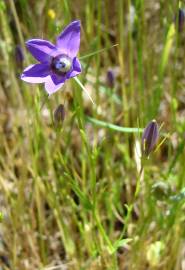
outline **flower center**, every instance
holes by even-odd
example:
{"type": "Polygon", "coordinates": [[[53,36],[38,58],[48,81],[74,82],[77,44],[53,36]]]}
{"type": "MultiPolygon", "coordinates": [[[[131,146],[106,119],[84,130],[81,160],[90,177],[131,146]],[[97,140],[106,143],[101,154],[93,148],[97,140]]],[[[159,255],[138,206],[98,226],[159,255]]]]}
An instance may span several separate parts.
{"type": "Polygon", "coordinates": [[[51,63],[51,67],[54,72],[59,75],[63,75],[67,73],[69,71],[70,71],[72,64],[71,57],[70,59],[67,55],[61,54],[63,55],[59,55],[53,58],[51,63]]]}

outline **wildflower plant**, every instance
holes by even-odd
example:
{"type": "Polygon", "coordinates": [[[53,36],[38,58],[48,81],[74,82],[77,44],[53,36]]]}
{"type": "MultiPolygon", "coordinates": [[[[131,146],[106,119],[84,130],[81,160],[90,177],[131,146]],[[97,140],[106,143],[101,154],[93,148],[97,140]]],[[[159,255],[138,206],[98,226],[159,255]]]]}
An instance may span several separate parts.
{"type": "MultiPolygon", "coordinates": [[[[184,237],[184,202],[185,198],[184,165],[184,114],[183,95],[184,75],[183,71],[184,33],[179,33],[180,29],[184,29],[184,13],[178,14],[179,9],[185,10],[183,1],[156,1],[157,9],[151,1],[112,1],[85,1],[79,0],[77,7],[74,1],[47,1],[47,6],[33,1],[0,1],[1,44],[0,49],[2,70],[0,75],[1,121],[0,176],[1,200],[0,219],[2,223],[0,263],[1,267],[16,269],[42,267],[48,270],[55,267],[78,269],[130,269],[144,270],[148,268],[179,269],[183,263],[184,237]],[[24,48],[24,36],[36,29],[46,37],[46,28],[54,43],[41,39],[37,36],[26,42],[29,56],[33,56],[32,66],[28,66],[24,48]],[[41,84],[42,92],[36,87],[34,96],[28,94],[26,86],[25,91],[20,91],[21,80],[17,81],[17,71],[25,69],[21,77],[28,83],[41,84]],[[89,90],[93,92],[96,99],[96,107],[89,106],[88,102],[83,102],[81,90],[86,91],[80,77],[89,90]],[[144,130],[137,122],[144,123],[148,117],[157,117],[160,123],[167,122],[168,135],[165,129],[158,138],[160,127],[155,120],[148,122],[144,130]],[[85,23],[83,31],[85,37],[83,49],[84,54],[78,55],[82,34],[80,21],[66,22],[75,15],[82,19],[85,23]],[[55,31],[61,21],[61,16],[67,27],[55,40],[55,31]],[[73,87],[72,100],[71,93],[61,93],[67,83],[73,87]],[[22,47],[25,57],[24,63],[18,47],[15,55],[15,42],[22,47]],[[157,157],[148,161],[148,156],[161,147],[157,157]],[[130,15],[134,15],[134,22],[130,21],[130,15]],[[139,139],[142,132],[142,143],[139,139]],[[114,67],[107,72],[108,67],[114,67]],[[47,100],[51,94],[52,100],[47,100]],[[37,23],[40,18],[42,23],[37,23]]],[[[26,83],[22,82],[23,90],[26,83]]]]}

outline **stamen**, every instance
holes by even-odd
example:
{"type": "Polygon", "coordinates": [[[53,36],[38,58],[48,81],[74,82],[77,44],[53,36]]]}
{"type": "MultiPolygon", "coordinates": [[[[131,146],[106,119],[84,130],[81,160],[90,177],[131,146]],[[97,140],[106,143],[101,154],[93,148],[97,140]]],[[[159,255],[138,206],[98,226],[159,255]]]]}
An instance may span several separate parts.
{"type": "Polygon", "coordinates": [[[63,75],[70,71],[72,65],[72,61],[71,58],[64,54],[60,54],[62,55],[59,55],[53,58],[51,63],[51,67],[54,72],[59,75],[63,75]]]}

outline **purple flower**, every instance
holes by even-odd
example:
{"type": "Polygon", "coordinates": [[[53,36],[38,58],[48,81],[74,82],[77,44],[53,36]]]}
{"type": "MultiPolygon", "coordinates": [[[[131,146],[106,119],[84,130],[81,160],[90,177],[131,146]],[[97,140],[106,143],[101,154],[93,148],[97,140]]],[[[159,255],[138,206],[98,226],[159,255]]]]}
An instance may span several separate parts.
{"type": "Polygon", "coordinates": [[[159,132],[158,127],[156,120],[152,120],[147,126],[144,130],[142,137],[142,151],[143,155],[149,156],[149,155],[155,146],[157,142],[159,136],[159,132]]]}
{"type": "Polygon", "coordinates": [[[32,83],[45,83],[45,88],[48,94],[51,95],[63,86],[64,82],[69,79],[76,76],[81,73],[81,65],[77,57],[76,57],[79,49],[80,43],[80,21],[72,21],[57,38],[56,45],[54,45],[47,40],[37,39],[32,39],[27,41],[26,44],[27,47],[30,52],[39,63],[30,66],[26,68],[21,76],[21,79],[27,82],[32,83]]]}

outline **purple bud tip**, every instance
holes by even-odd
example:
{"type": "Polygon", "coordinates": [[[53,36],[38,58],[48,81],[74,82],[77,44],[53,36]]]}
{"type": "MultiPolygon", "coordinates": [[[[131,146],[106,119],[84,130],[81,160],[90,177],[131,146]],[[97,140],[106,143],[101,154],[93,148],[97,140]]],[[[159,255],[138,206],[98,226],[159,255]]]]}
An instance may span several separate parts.
{"type": "Polygon", "coordinates": [[[54,120],[56,124],[60,124],[64,121],[65,117],[65,109],[63,104],[61,104],[55,109],[54,114],[54,120]]]}
{"type": "Polygon", "coordinates": [[[149,155],[155,146],[157,142],[159,136],[159,132],[157,123],[155,119],[153,119],[146,127],[144,130],[142,137],[142,151],[143,155],[148,156],[150,156],[149,155]]]}
{"type": "Polygon", "coordinates": [[[113,88],[114,87],[115,79],[115,75],[113,71],[114,70],[109,69],[107,72],[107,83],[109,87],[113,88]]]}
{"type": "Polygon", "coordinates": [[[184,27],[185,21],[185,14],[183,9],[179,8],[178,13],[177,17],[176,15],[175,18],[175,23],[177,23],[178,31],[181,32],[182,32],[184,27]]]}
{"type": "Polygon", "coordinates": [[[22,64],[24,60],[24,54],[22,49],[20,45],[17,45],[15,48],[15,59],[18,65],[22,65],[22,64]]]}

